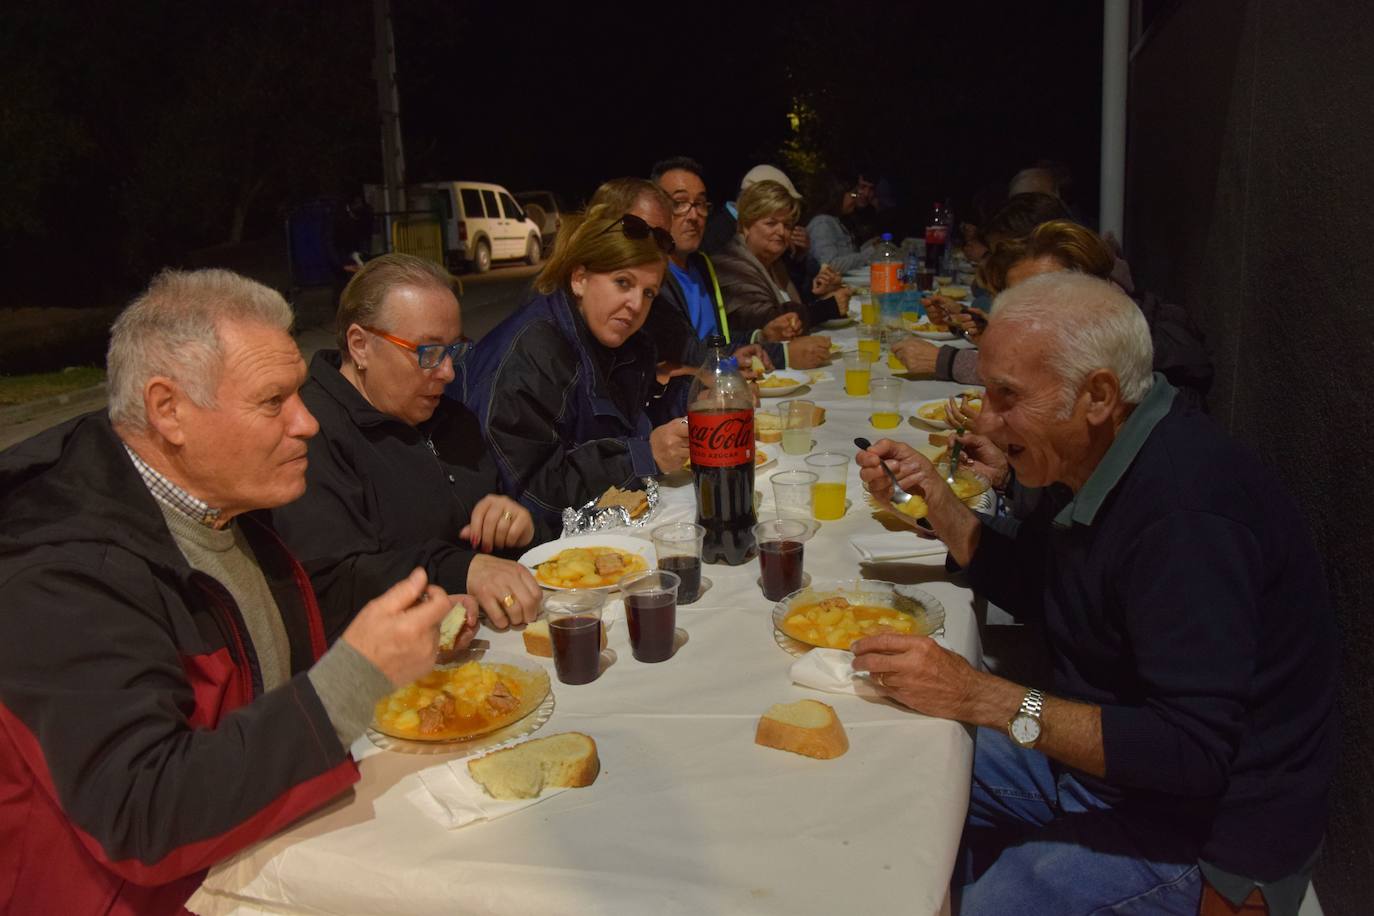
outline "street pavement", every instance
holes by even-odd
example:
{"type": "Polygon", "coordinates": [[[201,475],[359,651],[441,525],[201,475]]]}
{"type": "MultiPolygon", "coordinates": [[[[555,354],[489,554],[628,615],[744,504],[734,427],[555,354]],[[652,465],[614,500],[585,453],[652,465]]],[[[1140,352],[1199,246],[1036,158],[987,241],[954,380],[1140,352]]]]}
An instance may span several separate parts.
{"type": "MultiPolygon", "coordinates": [[[[528,299],[533,279],[540,268],[520,265],[509,267],[495,267],[486,274],[468,274],[461,277],[463,288],[460,296],[464,334],[477,341],[528,299]]],[[[22,441],[50,427],[87,412],[103,408],[108,403],[104,384],[92,388],[70,393],[30,405],[0,409],[0,450],[22,441]]],[[[293,303],[298,317],[297,341],[307,362],[317,350],[334,347],[333,312],[328,290],[308,290],[298,295],[293,303]]]]}

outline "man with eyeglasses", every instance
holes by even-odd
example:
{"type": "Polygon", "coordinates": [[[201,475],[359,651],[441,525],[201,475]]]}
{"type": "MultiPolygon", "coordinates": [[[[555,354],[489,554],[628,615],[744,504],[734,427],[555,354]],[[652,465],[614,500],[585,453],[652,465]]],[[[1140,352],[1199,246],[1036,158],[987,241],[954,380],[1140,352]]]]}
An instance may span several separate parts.
{"type": "MultiPolygon", "coordinates": [[[[789,365],[787,346],[782,343],[757,344],[747,339],[732,339],[715,266],[703,248],[708,218],[712,211],[705,186],[702,165],[687,157],[675,157],[655,163],[650,178],[666,193],[672,204],[671,232],[674,244],[662,289],[652,308],[646,330],[658,345],[660,358],[675,361],[690,369],[700,365],[706,356],[705,340],[714,335],[725,337],[738,361],[747,372],[752,358],[758,356],[767,369],[789,365]]],[[[685,404],[686,384],[679,382],[680,396],[675,399],[685,404]]]]}

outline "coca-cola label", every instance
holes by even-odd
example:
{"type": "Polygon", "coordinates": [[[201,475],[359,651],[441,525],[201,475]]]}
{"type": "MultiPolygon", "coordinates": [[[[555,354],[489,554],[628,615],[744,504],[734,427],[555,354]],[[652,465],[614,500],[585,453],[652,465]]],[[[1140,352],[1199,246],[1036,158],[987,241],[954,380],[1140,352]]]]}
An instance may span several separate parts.
{"type": "Polygon", "coordinates": [[[730,467],[752,463],[754,456],[753,410],[730,411],[689,412],[690,457],[694,465],[705,467],[730,467]]]}
{"type": "Polygon", "coordinates": [[[939,225],[926,226],[925,233],[925,243],[928,245],[943,245],[947,242],[949,230],[947,226],[939,225]]]}

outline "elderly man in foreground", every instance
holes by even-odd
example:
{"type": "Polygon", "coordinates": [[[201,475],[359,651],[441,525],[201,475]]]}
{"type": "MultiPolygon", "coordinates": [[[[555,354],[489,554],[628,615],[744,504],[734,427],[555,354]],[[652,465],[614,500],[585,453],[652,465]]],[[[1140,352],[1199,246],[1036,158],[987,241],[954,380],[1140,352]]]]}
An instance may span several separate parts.
{"type": "MultiPolygon", "coordinates": [[[[347,748],[363,732],[378,698],[429,670],[436,656],[438,627],[455,602],[417,570],[363,608],[329,649],[309,580],[266,523],[245,513],[294,501],[305,489],[306,441],[319,428],[297,394],[306,368],[288,331],[293,315],[278,293],[226,271],[165,272],[121,315],[113,329],[109,354],[110,414],[82,416],[0,455],[0,784],[0,893],[12,913],[177,913],[210,865],[282,828],[337,795],[359,778],[347,748]]],[[[464,599],[471,627],[476,606],[464,599]]]]}
{"type": "Polygon", "coordinates": [[[1028,281],[1000,295],[982,344],[981,373],[988,389],[978,431],[1002,452],[1022,484],[1052,488],[1036,512],[1008,534],[963,507],[922,455],[887,439],[858,456],[864,482],[882,500],[892,493],[879,462],[892,466],[904,489],[925,494],[932,527],[979,592],[1019,616],[1043,619],[1054,666],[1053,684],[1025,687],[977,670],[927,638],[881,635],[857,642],[855,668],[870,671],[894,698],[923,713],[978,726],[970,807],[955,882],[964,914],[1140,912],[1196,914],[1200,899],[1265,900],[1271,913],[1296,912],[1323,832],[1336,751],[1334,628],[1320,563],[1297,507],[1273,474],[1151,371],[1150,333],[1135,303],[1101,279],[1058,272],[1028,281]]]}

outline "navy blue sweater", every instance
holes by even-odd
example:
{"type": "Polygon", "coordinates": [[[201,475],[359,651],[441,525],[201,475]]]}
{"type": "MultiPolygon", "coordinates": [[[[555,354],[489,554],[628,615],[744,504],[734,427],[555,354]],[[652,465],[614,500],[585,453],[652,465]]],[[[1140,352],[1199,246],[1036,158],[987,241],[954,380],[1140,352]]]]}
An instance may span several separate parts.
{"type": "Polygon", "coordinates": [[[1137,443],[1119,441],[1074,501],[1065,487],[1051,488],[1041,506],[1011,535],[985,525],[969,573],[975,588],[1017,615],[1043,618],[1054,665],[1054,694],[1101,706],[1107,780],[1080,777],[1099,793],[1147,814],[1170,817],[1195,837],[1202,858],[1231,872],[1266,881],[1290,874],[1306,861],[1321,841],[1337,750],[1335,629],[1321,564],[1301,514],[1274,474],[1203,414],[1172,397],[1173,391],[1157,374],[1156,389],[1139,409],[1152,405],[1157,424],[1132,419],[1137,443]]]}

